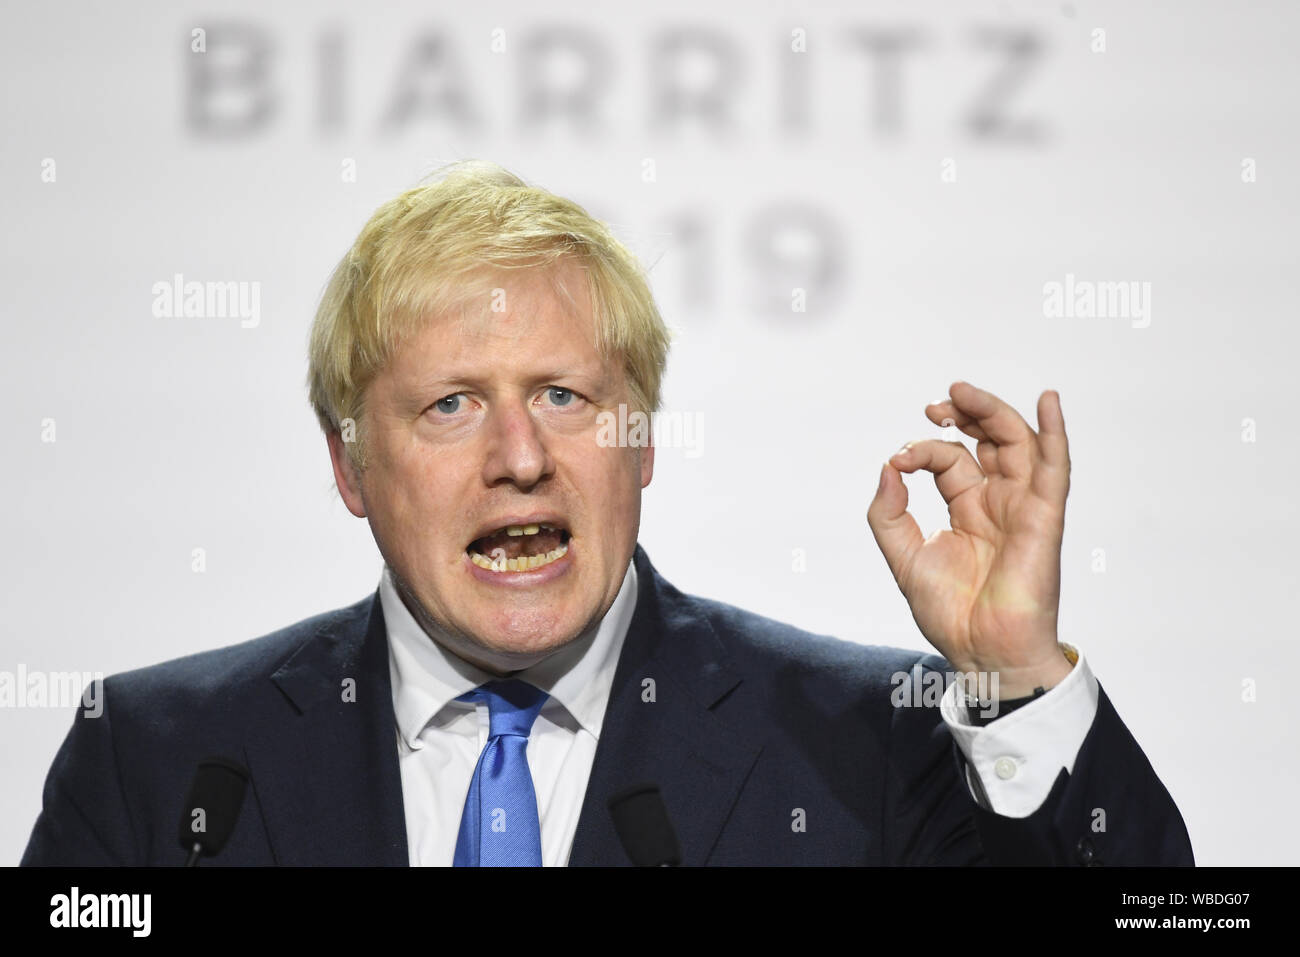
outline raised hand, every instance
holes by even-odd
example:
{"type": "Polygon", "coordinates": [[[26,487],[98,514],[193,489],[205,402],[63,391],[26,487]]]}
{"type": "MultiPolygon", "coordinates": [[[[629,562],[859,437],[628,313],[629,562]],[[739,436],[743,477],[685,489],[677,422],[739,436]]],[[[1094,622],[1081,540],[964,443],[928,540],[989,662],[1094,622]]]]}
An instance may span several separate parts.
{"type": "Polygon", "coordinates": [[[1039,430],[1036,434],[1015,409],[991,393],[959,381],[949,388],[950,399],[926,406],[926,416],[937,425],[952,424],[977,441],[976,458],[961,443],[932,439],[910,442],[883,465],[878,490],[868,510],[868,523],[924,637],[960,672],[998,673],[998,697],[1008,699],[1030,695],[1036,687],[1050,688],[1064,678],[1072,667],[1057,645],[1061,547],[1070,469],[1068,445],[1058,393],[1048,390],[1039,397],[1037,411],[1039,430]],[[948,507],[951,527],[924,538],[913,516],[907,513],[908,493],[900,472],[930,471],[948,507]]]}

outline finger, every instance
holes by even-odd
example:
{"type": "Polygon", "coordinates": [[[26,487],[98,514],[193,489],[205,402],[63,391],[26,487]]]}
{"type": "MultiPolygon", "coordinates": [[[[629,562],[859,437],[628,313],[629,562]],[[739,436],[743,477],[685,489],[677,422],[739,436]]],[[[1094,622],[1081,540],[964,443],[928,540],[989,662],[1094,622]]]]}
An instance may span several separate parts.
{"type": "Polygon", "coordinates": [[[1033,430],[1014,408],[993,394],[965,382],[958,381],[949,388],[953,403],[960,411],[973,418],[992,440],[1001,445],[1017,444],[1028,441],[1033,435],[1033,430]]]}
{"type": "Polygon", "coordinates": [[[997,476],[1002,474],[998,463],[998,446],[994,442],[986,440],[977,443],[976,453],[980,466],[987,476],[997,476]]]}
{"type": "Polygon", "coordinates": [[[933,423],[943,428],[956,427],[965,434],[977,439],[976,454],[980,466],[987,475],[999,475],[1000,471],[997,464],[997,445],[988,439],[987,435],[974,419],[957,409],[950,399],[929,403],[926,409],[926,415],[933,423]]]}
{"type": "Polygon", "coordinates": [[[924,470],[934,473],[936,485],[946,503],[951,504],[955,498],[984,481],[985,475],[968,449],[960,443],[933,439],[909,443],[890,459],[890,464],[900,471],[909,473],[924,470]]]}
{"type": "Polygon", "coordinates": [[[1040,455],[1034,432],[1014,408],[993,394],[960,380],[950,387],[950,393],[957,408],[975,419],[991,441],[998,445],[998,463],[1001,474],[1010,478],[1029,479],[1040,455]]]}
{"type": "Polygon", "coordinates": [[[1040,452],[1040,462],[1035,471],[1033,484],[1035,492],[1052,501],[1063,502],[1068,492],[1071,466],[1068,443],[1059,394],[1054,390],[1047,390],[1039,398],[1037,408],[1037,418],[1039,429],[1037,440],[1040,452]]]}
{"type": "Polygon", "coordinates": [[[902,583],[906,568],[910,566],[913,556],[923,543],[924,538],[914,518],[907,512],[908,492],[899,472],[887,461],[882,467],[879,488],[868,509],[867,518],[874,537],[896,581],[902,583]]]}
{"type": "Polygon", "coordinates": [[[963,412],[955,406],[951,400],[943,400],[930,403],[925,410],[927,417],[935,424],[944,428],[951,426],[956,427],[965,434],[977,440],[986,440],[988,436],[974,418],[963,412]]]}

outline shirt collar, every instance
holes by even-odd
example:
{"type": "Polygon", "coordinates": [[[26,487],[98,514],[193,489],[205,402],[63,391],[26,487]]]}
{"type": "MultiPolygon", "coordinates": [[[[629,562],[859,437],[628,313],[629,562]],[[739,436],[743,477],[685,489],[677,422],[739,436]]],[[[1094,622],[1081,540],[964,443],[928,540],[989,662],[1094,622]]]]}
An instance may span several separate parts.
{"type": "MultiPolygon", "coordinates": [[[[418,738],[426,726],[454,699],[496,677],[448,652],[421,627],[399,596],[389,568],[385,566],[378,589],[387,632],[395,717],[399,734],[409,750],[419,749],[418,738]]],[[[589,734],[599,737],[617,663],[635,609],[638,590],[634,562],[630,562],[619,592],[599,624],[539,663],[511,675],[548,692],[589,734]]]]}

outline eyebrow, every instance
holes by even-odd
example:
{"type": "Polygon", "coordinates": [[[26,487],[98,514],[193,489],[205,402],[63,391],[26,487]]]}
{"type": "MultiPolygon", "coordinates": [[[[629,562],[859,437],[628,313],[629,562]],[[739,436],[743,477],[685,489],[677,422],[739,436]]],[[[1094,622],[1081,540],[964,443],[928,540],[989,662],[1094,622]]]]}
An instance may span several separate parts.
{"type": "MultiPolygon", "coordinates": [[[[444,388],[471,387],[480,386],[484,381],[482,377],[474,375],[451,375],[418,380],[417,387],[419,391],[436,391],[444,388]]],[[[578,379],[603,383],[608,377],[603,374],[594,376],[591,372],[572,369],[559,369],[532,374],[523,381],[530,385],[538,385],[561,379],[578,379]]]]}

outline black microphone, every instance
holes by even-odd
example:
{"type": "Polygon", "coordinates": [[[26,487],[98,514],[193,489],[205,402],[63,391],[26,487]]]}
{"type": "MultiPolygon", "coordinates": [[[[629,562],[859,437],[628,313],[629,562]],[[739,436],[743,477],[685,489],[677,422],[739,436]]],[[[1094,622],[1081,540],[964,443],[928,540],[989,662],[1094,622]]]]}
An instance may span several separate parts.
{"type": "Polygon", "coordinates": [[[239,763],[223,757],[209,757],[199,763],[179,824],[180,845],[189,853],[185,867],[197,866],[200,856],[213,857],[222,850],[233,831],[239,815],[249,775],[248,770],[239,763]]]}
{"type": "Polygon", "coordinates": [[[681,852],[672,823],[658,787],[652,784],[640,784],[620,791],[609,799],[608,806],[619,838],[632,863],[637,866],[676,866],[681,864],[681,852]]]}

